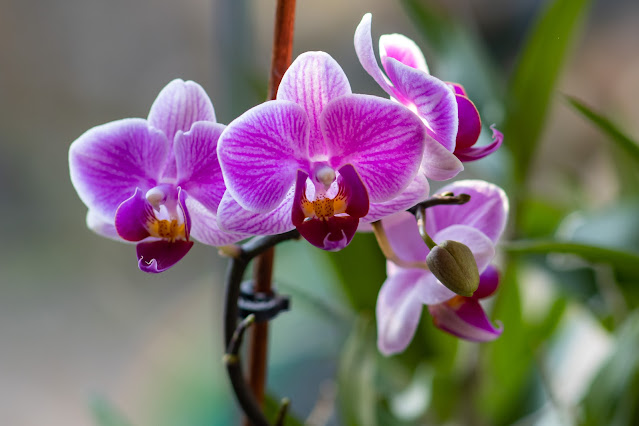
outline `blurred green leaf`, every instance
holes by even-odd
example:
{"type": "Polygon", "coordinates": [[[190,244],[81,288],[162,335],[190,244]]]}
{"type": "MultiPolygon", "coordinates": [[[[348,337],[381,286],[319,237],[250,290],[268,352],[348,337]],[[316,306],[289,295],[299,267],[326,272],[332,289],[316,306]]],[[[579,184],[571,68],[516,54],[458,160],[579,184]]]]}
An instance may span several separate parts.
{"type": "Polygon", "coordinates": [[[375,345],[375,331],[374,324],[370,318],[363,316],[358,318],[351,334],[345,344],[340,360],[338,372],[338,395],[340,406],[341,417],[343,424],[356,426],[361,425],[374,426],[379,423],[376,415],[377,407],[377,396],[375,382],[377,349],[375,345]]]}
{"type": "Polygon", "coordinates": [[[617,336],[615,349],[611,356],[596,375],[583,401],[585,425],[603,425],[618,426],[636,424],[639,420],[639,407],[636,403],[639,399],[639,350],[639,313],[636,312],[625,321],[617,336]]]}
{"type": "Polygon", "coordinates": [[[511,253],[529,254],[544,253],[565,253],[577,255],[582,258],[590,262],[597,264],[609,264],[616,270],[621,280],[635,281],[639,280],[639,254],[635,253],[579,243],[544,240],[533,240],[527,241],[523,240],[502,244],[500,247],[504,250],[511,253]]]}
{"type": "Polygon", "coordinates": [[[95,421],[98,426],[131,426],[131,424],[107,399],[101,396],[95,396],[90,403],[90,408],[95,421]]]}
{"type": "Polygon", "coordinates": [[[374,313],[378,292],[386,277],[386,260],[380,250],[372,233],[359,233],[347,247],[338,253],[323,252],[332,263],[338,275],[341,279],[341,289],[347,297],[354,310],[358,312],[367,312],[374,313]]]}
{"type": "Polygon", "coordinates": [[[524,200],[521,209],[521,220],[520,225],[524,234],[532,238],[548,237],[554,234],[558,226],[567,213],[566,209],[542,199],[534,198],[529,198],[524,200]]]}
{"type": "Polygon", "coordinates": [[[607,118],[596,112],[584,103],[576,98],[571,96],[566,96],[567,99],[572,106],[586,118],[594,124],[614,141],[626,154],[634,159],[634,161],[639,162],[639,144],[624,133],[613,123],[607,118]]]}
{"type": "Polygon", "coordinates": [[[548,7],[539,17],[529,34],[526,44],[523,48],[509,85],[506,122],[504,126],[505,142],[512,152],[516,161],[515,176],[520,184],[526,177],[550,108],[551,100],[561,70],[571,46],[574,34],[591,1],[589,0],[555,0],[550,3],[548,7]]]}
{"type": "MultiPolygon", "coordinates": [[[[266,394],[264,404],[264,412],[267,418],[272,420],[277,418],[281,405],[281,400],[277,398],[270,394],[266,394]]],[[[283,425],[286,426],[303,426],[304,422],[298,419],[291,411],[291,407],[289,407],[283,425]]]]}

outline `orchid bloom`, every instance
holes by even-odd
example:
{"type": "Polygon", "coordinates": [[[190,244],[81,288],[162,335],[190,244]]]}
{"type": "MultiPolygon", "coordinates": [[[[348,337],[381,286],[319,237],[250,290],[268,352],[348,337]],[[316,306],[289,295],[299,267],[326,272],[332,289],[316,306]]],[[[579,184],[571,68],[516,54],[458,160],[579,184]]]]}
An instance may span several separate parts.
{"type": "Polygon", "coordinates": [[[195,82],[176,79],[168,84],[160,93],[153,104],[147,119],[131,118],[114,121],[90,129],[71,144],[69,155],[71,180],[80,198],[88,208],[87,224],[90,229],[105,237],[139,243],[136,248],[139,269],[146,272],[157,273],[170,268],[188,252],[193,244],[191,237],[210,245],[223,245],[242,239],[241,235],[222,232],[216,226],[216,209],[225,191],[225,187],[216,154],[216,144],[224,126],[215,122],[213,105],[202,87],[195,82]]]}
{"type": "Polygon", "coordinates": [[[218,146],[218,155],[228,190],[220,205],[217,218],[222,229],[255,235],[280,233],[296,228],[311,244],[326,250],[340,250],[351,241],[361,218],[371,214],[390,214],[406,208],[423,198],[428,189],[425,177],[417,177],[425,146],[431,162],[436,165],[450,160],[448,151],[442,156],[437,143],[428,141],[421,121],[407,109],[395,102],[373,96],[352,94],[347,77],[334,59],[324,52],[307,52],[296,59],[283,76],[276,99],[253,108],[229,124],[221,136],[218,146]],[[388,202],[397,197],[396,204],[388,202]]]}
{"type": "MultiPolygon", "coordinates": [[[[402,268],[388,261],[387,268],[388,277],[379,293],[376,310],[378,333],[378,346],[381,352],[387,355],[403,351],[412,339],[418,324],[423,305],[428,305],[438,328],[469,340],[484,341],[495,339],[501,334],[501,330],[493,328],[476,299],[488,296],[496,287],[495,273],[488,267],[495,253],[494,246],[504,230],[508,209],[508,200],[503,190],[493,184],[476,180],[464,180],[445,186],[440,192],[466,193],[471,196],[470,202],[462,205],[440,205],[426,209],[426,230],[436,243],[448,240],[457,241],[469,247],[475,259],[480,274],[480,285],[471,298],[461,297],[446,287],[428,270],[415,268],[402,268]]],[[[410,262],[424,262],[430,251],[420,236],[414,216],[405,211],[383,220],[389,242],[394,251],[402,260],[410,262]]]]}
{"type": "Polygon", "coordinates": [[[381,63],[386,75],[382,72],[377,63],[374,52],[371,33],[372,16],[369,12],[363,18],[355,32],[355,47],[357,55],[363,67],[390,96],[408,107],[421,117],[426,125],[428,134],[463,162],[473,161],[485,157],[498,149],[503,140],[503,135],[493,127],[493,143],[482,147],[472,147],[478,140],[481,129],[481,120],[476,107],[468,97],[463,87],[456,83],[445,83],[429,74],[429,70],[423,54],[414,41],[400,34],[390,34],[382,35],[379,40],[379,48],[381,63]]]}

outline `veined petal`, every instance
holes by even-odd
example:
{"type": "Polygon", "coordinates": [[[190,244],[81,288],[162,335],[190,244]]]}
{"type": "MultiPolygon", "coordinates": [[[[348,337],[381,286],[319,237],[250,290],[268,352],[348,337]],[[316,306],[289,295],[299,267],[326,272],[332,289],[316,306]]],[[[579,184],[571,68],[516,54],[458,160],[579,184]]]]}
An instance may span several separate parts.
{"type": "Polygon", "coordinates": [[[474,299],[481,299],[486,298],[494,294],[497,289],[499,285],[499,272],[497,268],[493,265],[489,265],[480,276],[480,280],[479,285],[477,289],[474,293],[472,297],[474,299]]]}
{"type": "Polygon", "coordinates": [[[149,124],[155,128],[161,130],[172,144],[177,131],[187,132],[196,121],[216,121],[214,109],[209,97],[201,86],[193,81],[184,81],[180,79],[175,79],[162,89],[152,105],[148,117],[149,124]]]}
{"type": "Polygon", "coordinates": [[[425,147],[424,154],[421,165],[421,168],[425,175],[430,179],[441,181],[450,179],[454,177],[465,168],[459,159],[442,145],[428,136],[425,141],[425,147]]]}
{"type": "Polygon", "coordinates": [[[155,186],[165,166],[169,150],[169,144],[163,133],[148,126],[144,119],[123,119],[95,127],[89,130],[72,143],[69,152],[69,159],[71,180],[80,198],[88,207],[105,220],[112,220],[119,205],[125,200],[131,197],[137,187],[147,190],[155,186]]]}
{"type": "Polygon", "coordinates": [[[219,204],[226,189],[217,156],[217,142],[225,126],[221,124],[206,122],[198,122],[192,125],[190,132],[179,133],[175,141],[174,150],[177,163],[177,181],[179,186],[188,192],[190,197],[195,198],[209,210],[215,211],[219,204]]]}
{"type": "Polygon", "coordinates": [[[390,96],[395,97],[395,90],[381,70],[376,60],[372,41],[371,28],[372,15],[367,12],[363,17],[355,32],[354,39],[354,44],[357,56],[362,66],[367,72],[380,86],[383,90],[387,92],[390,96]]]}
{"type": "Polygon", "coordinates": [[[307,52],[300,55],[291,65],[285,73],[279,86],[276,99],[291,101],[303,107],[308,117],[310,129],[309,152],[310,157],[325,155],[326,151],[320,127],[320,115],[325,105],[330,101],[342,95],[351,93],[350,85],[344,72],[337,62],[325,52],[307,52]]]}
{"type": "Polygon", "coordinates": [[[393,275],[389,276],[383,285],[378,296],[376,307],[377,333],[378,331],[377,344],[380,352],[386,356],[401,352],[408,346],[414,335],[421,315],[422,303],[415,295],[417,288],[416,283],[424,272],[416,269],[403,269],[393,275]]]}
{"type": "Polygon", "coordinates": [[[493,242],[482,232],[472,227],[465,225],[451,225],[431,236],[437,244],[446,240],[451,240],[459,242],[468,246],[474,257],[480,274],[486,269],[494,257],[495,251],[493,242]]]}
{"type": "Polygon", "coordinates": [[[186,206],[191,218],[191,236],[195,239],[205,244],[213,246],[221,246],[237,242],[248,237],[250,235],[239,233],[235,233],[223,231],[219,228],[215,213],[207,208],[197,200],[189,196],[186,200],[186,206]]]}
{"type": "Polygon", "coordinates": [[[481,129],[481,121],[479,113],[475,105],[469,98],[459,95],[455,96],[457,102],[459,121],[459,125],[456,140],[455,152],[464,150],[470,147],[476,143],[480,135],[481,129]]]}
{"type": "Polygon", "coordinates": [[[243,209],[231,196],[229,192],[225,193],[219,206],[217,213],[217,219],[220,229],[229,232],[234,232],[252,235],[272,235],[287,232],[295,228],[291,219],[291,214],[293,203],[294,187],[291,187],[281,204],[271,211],[267,213],[256,213],[243,209]]]}
{"type": "Polygon", "coordinates": [[[505,228],[509,206],[507,197],[503,190],[494,184],[479,180],[461,180],[445,186],[439,192],[451,192],[455,194],[466,193],[472,197],[466,204],[450,206],[442,205],[427,209],[427,228],[430,232],[434,233],[449,226],[457,224],[466,225],[479,230],[494,242],[499,239],[505,228]]]}
{"type": "Polygon", "coordinates": [[[493,141],[491,144],[483,146],[466,148],[459,151],[455,150],[455,155],[462,161],[466,162],[473,161],[480,159],[495,152],[501,145],[503,141],[503,134],[492,125],[491,129],[493,133],[493,141]]]}
{"type": "Polygon", "coordinates": [[[429,135],[443,146],[450,152],[454,152],[458,127],[458,117],[457,104],[453,90],[444,82],[424,72],[404,64],[388,56],[382,62],[398,94],[397,99],[402,103],[415,111],[424,121],[429,135]]]}
{"type": "Polygon", "coordinates": [[[384,58],[389,57],[393,58],[402,63],[413,68],[417,69],[429,74],[429,70],[422,52],[413,40],[401,34],[388,34],[380,36],[379,45],[380,59],[384,65],[384,58]]]}
{"type": "Polygon", "coordinates": [[[96,213],[92,210],[87,211],[86,221],[87,227],[94,232],[104,237],[112,239],[117,241],[124,242],[115,229],[115,225],[113,221],[107,221],[103,219],[100,215],[96,213]]]}
{"type": "Polygon", "coordinates": [[[478,301],[472,298],[467,298],[460,296],[456,296],[447,302],[427,307],[433,319],[435,326],[451,334],[464,339],[477,342],[484,342],[494,340],[500,336],[503,330],[502,328],[495,328],[491,323],[478,301]]]}
{"type": "Polygon", "coordinates": [[[148,224],[155,220],[155,216],[152,205],[148,202],[143,191],[136,187],[135,194],[128,199],[121,203],[115,214],[115,227],[118,234],[122,239],[129,241],[140,241],[150,236],[148,229],[148,224]]]}
{"type": "Polygon", "coordinates": [[[245,209],[259,213],[267,212],[279,206],[295,181],[297,169],[308,170],[308,149],[309,127],[306,113],[302,107],[289,101],[269,101],[251,109],[229,124],[220,137],[217,152],[227,189],[235,200],[245,209]]]}
{"type": "Polygon", "coordinates": [[[423,174],[418,173],[408,187],[397,196],[387,201],[379,203],[371,203],[369,207],[369,211],[367,215],[360,220],[359,231],[370,231],[371,229],[367,228],[363,229],[362,224],[372,222],[389,216],[398,212],[404,211],[429,197],[429,183],[423,174]]]}
{"type": "Polygon", "coordinates": [[[345,95],[327,104],[322,114],[322,127],[329,155],[329,162],[335,170],[345,164],[352,164],[365,185],[371,202],[383,202],[395,196],[408,186],[417,172],[424,148],[424,127],[418,118],[405,108],[393,101],[366,95],[345,95]]]}
{"type": "Polygon", "coordinates": [[[413,262],[421,262],[425,261],[429,250],[420,235],[415,217],[410,212],[400,212],[383,220],[382,222],[390,244],[397,255],[403,260],[413,262]]]}
{"type": "Polygon", "coordinates": [[[173,242],[162,240],[157,241],[143,242],[137,244],[136,249],[138,260],[138,265],[141,270],[148,273],[159,273],[167,270],[183,258],[193,245],[192,241],[177,240],[173,242]]]}

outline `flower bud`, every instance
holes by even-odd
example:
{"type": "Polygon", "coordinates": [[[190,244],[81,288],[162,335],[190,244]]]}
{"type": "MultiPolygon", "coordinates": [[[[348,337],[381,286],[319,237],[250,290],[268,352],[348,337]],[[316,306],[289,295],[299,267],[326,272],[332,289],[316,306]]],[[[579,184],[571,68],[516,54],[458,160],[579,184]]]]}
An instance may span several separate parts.
{"type": "Polygon", "coordinates": [[[452,291],[464,297],[471,297],[479,285],[479,273],[475,259],[469,248],[465,244],[450,240],[446,240],[432,249],[428,255],[426,261],[431,271],[439,281],[452,291]]]}

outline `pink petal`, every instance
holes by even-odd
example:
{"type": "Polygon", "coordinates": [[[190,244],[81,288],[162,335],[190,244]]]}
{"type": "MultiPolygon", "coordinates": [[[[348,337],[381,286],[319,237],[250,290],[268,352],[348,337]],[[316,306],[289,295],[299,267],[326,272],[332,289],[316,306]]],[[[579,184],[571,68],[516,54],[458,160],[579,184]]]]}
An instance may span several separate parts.
{"type": "Polygon", "coordinates": [[[121,203],[132,196],[137,187],[147,190],[155,186],[161,176],[169,153],[169,144],[163,133],[148,126],[144,119],[124,119],[98,126],[89,130],[72,143],[69,152],[69,159],[71,180],[82,201],[92,210],[104,220],[109,221],[113,220],[116,210],[121,203]]]}
{"type": "Polygon", "coordinates": [[[503,134],[499,131],[492,124],[491,129],[493,133],[493,142],[488,145],[476,147],[470,147],[459,151],[455,150],[455,155],[463,162],[475,161],[493,153],[500,147],[503,141],[503,134]]]}
{"type": "Polygon", "coordinates": [[[402,260],[418,262],[426,260],[426,256],[430,251],[420,236],[415,217],[411,213],[405,212],[400,212],[383,220],[382,222],[389,241],[394,251],[402,260]]]}
{"type": "Polygon", "coordinates": [[[172,242],[162,240],[156,241],[137,243],[136,249],[138,260],[138,265],[141,270],[148,273],[159,273],[167,270],[183,258],[193,245],[193,241],[187,241],[179,240],[172,242]]]}
{"type": "Polygon", "coordinates": [[[468,340],[478,342],[484,342],[494,340],[500,336],[503,330],[502,328],[495,328],[487,317],[479,302],[471,298],[465,298],[457,295],[456,297],[444,303],[430,306],[428,308],[434,323],[440,329],[458,337],[468,340]]]}
{"type": "Polygon", "coordinates": [[[378,334],[377,343],[380,352],[386,356],[401,352],[406,349],[413,337],[418,326],[423,304],[415,294],[417,288],[415,284],[420,278],[424,271],[413,269],[402,269],[397,273],[388,277],[381,289],[377,299],[376,314],[378,334]]]}
{"type": "Polygon", "coordinates": [[[458,117],[457,104],[454,93],[446,83],[424,72],[403,64],[393,58],[384,58],[383,63],[389,78],[393,84],[397,95],[395,96],[400,102],[416,112],[424,121],[429,135],[443,146],[450,152],[454,152],[458,127],[458,117]]]}
{"type": "Polygon", "coordinates": [[[417,172],[423,154],[424,140],[424,129],[419,119],[404,107],[392,101],[367,95],[345,95],[327,104],[322,114],[322,128],[329,154],[329,161],[332,167],[337,169],[346,164],[352,164],[367,188],[370,202],[383,202],[399,194],[412,180],[417,172]]]}
{"type": "Polygon", "coordinates": [[[350,85],[344,72],[337,62],[329,55],[323,52],[306,52],[301,55],[293,62],[284,75],[278,89],[277,99],[294,102],[303,107],[308,117],[310,129],[309,152],[311,157],[327,154],[320,127],[320,115],[325,105],[332,100],[342,95],[351,93],[350,85]]]}
{"type": "Polygon", "coordinates": [[[128,199],[123,202],[116,211],[115,220],[115,227],[120,237],[128,241],[140,241],[150,236],[147,226],[151,222],[155,220],[155,216],[152,205],[146,200],[145,193],[136,187],[135,193],[128,199]]]}
{"type": "Polygon", "coordinates": [[[480,282],[478,288],[473,295],[472,298],[476,300],[486,298],[490,296],[495,293],[498,288],[500,279],[498,269],[493,265],[489,265],[480,276],[480,282]]]}
{"type": "Polygon", "coordinates": [[[208,209],[215,211],[219,204],[226,189],[217,156],[217,142],[225,126],[220,124],[208,122],[196,122],[189,132],[178,134],[175,142],[174,149],[177,165],[177,181],[179,186],[188,192],[190,197],[195,198],[208,209]]]}
{"type": "Polygon", "coordinates": [[[264,213],[274,209],[281,203],[294,183],[298,169],[308,170],[308,149],[309,127],[306,113],[302,107],[289,101],[269,101],[251,109],[229,124],[218,141],[217,152],[227,189],[235,200],[245,209],[259,213],[264,213]]]}
{"type": "Polygon", "coordinates": [[[208,209],[192,197],[186,198],[186,206],[191,218],[191,229],[190,233],[193,238],[205,244],[213,246],[221,246],[237,242],[248,237],[250,235],[239,233],[227,232],[220,229],[217,222],[217,218],[214,212],[208,209]]]}
{"type": "Polygon", "coordinates": [[[470,147],[476,143],[480,135],[481,129],[481,121],[479,113],[473,102],[468,98],[464,96],[456,95],[456,99],[458,108],[459,120],[459,124],[456,142],[455,152],[464,150],[470,147]]]}
{"type": "Polygon", "coordinates": [[[508,213],[508,198],[502,189],[493,184],[479,180],[461,180],[441,188],[440,193],[449,192],[456,194],[466,193],[470,195],[471,199],[468,203],[461,205],[452,205],[448,206],[442,205],[427,209],[427,229],[431,232],[440,230],[455,224],[467,225],[480,231],[494,242],[499,239],[505,227],[508,213]]]}
{"type": "Polygon", "coordinates": [[[217,218],[220,229],[229,232],[233,232],[251,235],[271,235],[287,232],[295,228],[291,219],[291,214],[293,203],[294,187],[291,187],[281,204],[271,211],[267,213],[256,213],[243,209],[231,196],[229,192],[225,193],[217,212],[217,218]]]}
{"type": "Polygon", "coordinates": [[[387,78],[383,73],[378,65],[374,52],[371,33],[371,27],[372,15],[367,12],[363,17],[355,32],[354,43],[356,53],[361,64],[368,73],[380,86],[383,90],[387,92],[390,96],[395,97],[395,90],[389,82],[387,78]]]}
{"type": "Polygon", "coordinates": [[[100,215],[96,213],[92,210],[87,211],[86,221],[87,227],[94,232],[104,237],[112,239],[117,241],[124,242],[117,232],[113,221],[108,221],[103,219],[100,215]]]}
{"type": "Polygon", "coordinates": [[[429,185],[427,180],[423,174],[418,173],[408,187],[397,196],[387,201],[379,203],[371,203],[368,214],[361,219],[359,230],[361,231],[365,230],[368,231],[372,230],[362,226],[362,224],[369,223],[389,216],[399,212],[404,211],[411,207],[428,198],[429,192],[429,185]]]}
{"type": "Polygon", "coordinates": [[[379,43],[380,58],[383,65],[385,57],[391,57],[404,64],[411,67],[422,71],[428,74],[429,70],[427,66],[426,61],[421,50],[413,40],[401,34],[388,34],[380,36],[379,43]]]}
{"type": "Polygon", "coordinates": [[[425,175],[430,179],[441,181],[451,179],[463,170],[464,166],[459,159],[442,145],[433,139],[427,137],[425,141],[425,147],[424,154],[421,165],[421,168],[425,175]]]}

